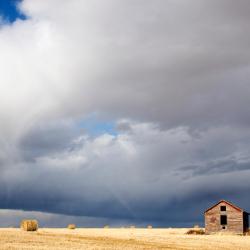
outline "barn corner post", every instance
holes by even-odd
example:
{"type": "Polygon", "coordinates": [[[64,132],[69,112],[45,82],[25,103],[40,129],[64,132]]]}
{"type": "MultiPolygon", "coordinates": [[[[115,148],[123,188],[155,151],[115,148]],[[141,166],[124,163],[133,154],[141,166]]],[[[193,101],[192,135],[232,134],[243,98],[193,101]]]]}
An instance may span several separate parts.
{"type": "Polygon", "coordinates": [[[205,233],[208,234],[220,233],[231,234],[238,234],[243,235],[247,233],[248,231],[249,224],[248,213],[244,211],[244,210],[233,204],[225,200],[222,200],[217,203],[211,207],[207,209],[204,213],[205,225],[205,233]]]}

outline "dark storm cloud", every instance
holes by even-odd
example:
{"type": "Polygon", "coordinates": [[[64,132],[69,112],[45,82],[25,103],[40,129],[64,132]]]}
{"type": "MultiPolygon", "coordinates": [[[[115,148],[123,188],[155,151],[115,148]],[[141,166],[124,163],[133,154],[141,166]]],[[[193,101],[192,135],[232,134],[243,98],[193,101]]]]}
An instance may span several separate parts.
{"type": "MultiPolygon", "coordinates": [[[[206,131],[198,137],[193,137],[186,128],[179,128],[172,130],[163,130],[154,124],[132,122],[128,120],[122,120],[117,123],[117,127],[125,123],[129,129],[122,130],[118,135],[103,134],[96,137],[89,137],[84,134],[76,134],[63,142],[69,147],[56,147],[45,152],[39,148],[44,148],[43,140],[51,134],[51,127],[37,128],[37,132],[42,131],[47,131],[46,137],[44,133],[34,138],[36,143],[31,143],[34,133],[34,129],[23,138],[23,142],[27,141],[34,147],[26,147],[25,154],[23,148],[25,144],[20,147],[19,158],[14,165],[7,167],[1,179],[0,198],[2,208],[11,209],[22,209],[28,211],[41,211],[76,216],[85,216],[99,218],[107,218],[111,224],[122,219],[126,223],[133,222],[144,225],[150,222],[157,226],[190,225],[195,222],[200,222],[202,218],[202,212],[212,201],[226,197],[235,200],[235,196],[247,194],[248,185],[243,185],[249,177],[249,170],[246,164],[239,162],[243,161],[247,162],[248,153],[243,146],[236,151],[232,146],[223,143],[232,142],[233,138],[227,139],[228,132],[232,134],[231,130],[224,128],[224,133],[215,131],[206,131]],[[218,133],[224,148],[220,153],[216,148],[217,142],[216,137],[218,133]],[[224,155],[235,156],[235,166],[231,160],[221,160],[224,155]],[[179,167],[195,161],[194,167],[179,167]],[[28,153],[33,160],[32,162],[23,157],[28,153]],[[206,149],[215,148],[209,152],[203,153],[206,149]],[[184,204],[186,213],[182,212],[184,204]],[[198,165],[202,161],[204,166],[198,165]],[[221,182],[227,178],[227,182],[221,182]],[[213,165],[210,160],[214,159],[213,165]],[[241,174],[244,169],[244,175],[241,174]]],[[[70,135],[74,134],[75,127],[67,126],[67,131],[62,124],[57,123],[59,132],[62,128],[70,135]]],[[[53,140],[60,140],[62,133],[54,133],[53,140]]],[[[238,140],[241,131],[235,131],[238,140]]]]}
{"type": "Polygon", "coordinates": [[[187,225],[200,220],[204,209],[218,199],[225,198],[241,204],[250,210],[250,205],[245,201],[248,196],[250,171],[250,133],[249,124],[250,88],[249,81],[250,35],[248,31],[250,6],[249,1],[213,0],[190,1],[154,0],[150,1],[134,0],[79,1],[53,0],[24,0],[19,7],[29,19],[15,22],[10,26],[2,25],[0,31],[0,68],[4,69],[0,75],[0,202],[1,208],[31,210],[89,217],[134,221],[140,223],[153,222],[158,225],[187,225]],[[110,130],[103,125],[97,126],[102,133],[90,134],[82,129],[80,120],[94,115],[112,125],[110,130]]]}
{"type": "Polygon", "coordinates": [[[60,122],[55,123],[51,123],[44,125],[40,124],[36,124],[31,128],[29,130],[21,139],[19,143],[19,146],[22,151],[22,156],[27,160],[33,160],[37,157],[39,157],[57,152],[59,150],[63,150],[67,148],[70,148],[72,140],[80,133],[81,129],[75,125],[69,122],[68,123],[60,122]]]}
{"type": "Polygon", "coordinates": [[[189,166],[183,167],[178,170],[182,171],[186,171],[191,173],[190,174],[193,176],[198,175],[204,175],[215,174],[226,173],[236,171],[241,171],[250,170],[250,161],[241,163],[236,162],[238,161],[232,160],[220,160],[217,162],[210,162],[205,166],[199,165],[193,166],[189,166]]]}

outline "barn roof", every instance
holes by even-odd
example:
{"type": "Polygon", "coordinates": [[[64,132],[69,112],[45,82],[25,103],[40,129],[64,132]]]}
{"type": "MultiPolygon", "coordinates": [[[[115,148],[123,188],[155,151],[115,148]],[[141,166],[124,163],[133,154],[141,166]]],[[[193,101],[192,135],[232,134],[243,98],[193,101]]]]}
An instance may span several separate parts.
{"type": "Polygon", "coordinates": [[[207,209],[204,213],[205,213],[221,203],[222,202],[226,203],[227,204],[232,207],[241,212],[245,212],[243,209],[225,200],[220,200],[219,202],[207,209]]]}

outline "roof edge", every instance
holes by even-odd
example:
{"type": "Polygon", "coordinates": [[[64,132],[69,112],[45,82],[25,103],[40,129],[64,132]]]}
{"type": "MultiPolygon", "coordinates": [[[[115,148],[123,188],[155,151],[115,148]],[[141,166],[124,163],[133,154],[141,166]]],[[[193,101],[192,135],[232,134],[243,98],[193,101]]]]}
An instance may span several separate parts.
{"type": "Polygon", "coordinates": [[[204,213],[208,212],[210,210],[222,202],[224,202],[233,207],[237,210],[241,212],[245,212],[248,213],[246,211],[239,207],[233,204],[232,203],[225,200],[221,200],[214,205],[210,207],[206,210],[205,211],[204,213]]]}

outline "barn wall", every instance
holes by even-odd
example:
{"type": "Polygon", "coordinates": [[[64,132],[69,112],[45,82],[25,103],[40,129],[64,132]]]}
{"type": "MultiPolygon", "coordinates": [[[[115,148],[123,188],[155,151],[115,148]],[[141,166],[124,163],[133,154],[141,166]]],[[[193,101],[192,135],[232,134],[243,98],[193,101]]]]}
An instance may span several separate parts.
{"type": "Polygon", "coordinates": [[[216,206],[212,208],[205,213],[205,227],[206,233],[210,234],[211,233],[223,232],[227,233],[230,232],[238,234],[242,234],[243,232],[243,212],[238,210],[224,202],[221,202],[216,206]],[[222,227],[220,224],[220,215],[227,215],[227,225],[225,229],[222,229],[222,227]],[[220,211],[220,206],[226,206],[226,211],[220,211]]]}

